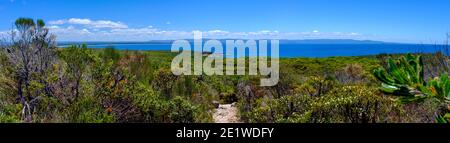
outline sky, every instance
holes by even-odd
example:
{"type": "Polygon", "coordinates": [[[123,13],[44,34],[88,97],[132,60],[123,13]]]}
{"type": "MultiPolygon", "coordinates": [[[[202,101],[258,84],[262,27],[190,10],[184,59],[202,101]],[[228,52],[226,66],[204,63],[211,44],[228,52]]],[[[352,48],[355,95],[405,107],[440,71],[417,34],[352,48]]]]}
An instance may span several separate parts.
{"type": "Polygon", "coordinates": [[[141,41],[175,39],[193,39],[192,31],[202,31],[205,38],[283,39],[341,39],[374,40],[392,42],[415,43],[442,43],[446,38],[446,33],[450,32],[450,0],[444,0],[209,0],[73,0],[0,0],[0,34],[4,34],[12,29],[15,19],[20,17],[39,18],[45,20],[50,31],[58,37],[58,41],[141,41]]]}

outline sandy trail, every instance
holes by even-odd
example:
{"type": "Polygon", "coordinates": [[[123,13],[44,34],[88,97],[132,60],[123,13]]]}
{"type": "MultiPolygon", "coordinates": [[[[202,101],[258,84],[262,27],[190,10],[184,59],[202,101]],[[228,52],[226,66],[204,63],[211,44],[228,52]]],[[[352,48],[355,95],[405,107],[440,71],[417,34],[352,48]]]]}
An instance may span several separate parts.
{"type": "Polygon", "coordinates": [[[239,123],[239,118],[238,120],[237,114],[238,110],[237,109],[234,105],[235,104],[220,104],[218,110],[217,108],[213,116],[215,123],[239,123]]]}

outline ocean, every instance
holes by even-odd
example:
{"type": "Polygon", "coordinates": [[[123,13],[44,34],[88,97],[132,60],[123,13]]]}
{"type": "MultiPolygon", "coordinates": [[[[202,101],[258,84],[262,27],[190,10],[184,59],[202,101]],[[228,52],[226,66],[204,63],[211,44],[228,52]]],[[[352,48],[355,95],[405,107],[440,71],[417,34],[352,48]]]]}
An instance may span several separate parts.
{"type": "MultiPolygon", "coordinates": [[[[297,44],[288,43],[284,44],[280,44],[280,57],[285,58],[305,57],[312,58],[332,57],[343,56],[362,56],[384,54],[416,53],[418,52],[425,53],[431,53],[444,50],[443,46],[436,45],[416,44],[391,44],[387,43],[379,44],[297,44]]],[[[113,47],[119,50],[137,50],[160,51],[170,51],[171,47],[171,44],[163,43],[165,44],[140,43],[124,43],[120,44],[88,44],[88,48],[100,48],[113,47]]]]}

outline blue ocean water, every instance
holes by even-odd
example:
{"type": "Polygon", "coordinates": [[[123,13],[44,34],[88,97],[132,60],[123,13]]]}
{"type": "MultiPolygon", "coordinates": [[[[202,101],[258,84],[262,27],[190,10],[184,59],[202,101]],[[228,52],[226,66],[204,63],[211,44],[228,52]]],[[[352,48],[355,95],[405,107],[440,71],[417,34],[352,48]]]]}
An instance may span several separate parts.
{"type": "MultiPolygon", "coordinates": [[[[308,57],[312,58],[317,57],[325,57],[348,56],[361,56],[383,54],[413,53],[421,52],[424,53],[431,53],[443,50],[442,46],[431,45],[411,44],[280,44],[280,57],[286,58],[303,57],[308,57]]],[[[166,51],[170,51],[172,45],[168,44],[132,44],[128,43],[126,44],[107,44],[87,45],[91,48],[98,48],[113,47],[120,50],[135,50],[166,51]]]]}

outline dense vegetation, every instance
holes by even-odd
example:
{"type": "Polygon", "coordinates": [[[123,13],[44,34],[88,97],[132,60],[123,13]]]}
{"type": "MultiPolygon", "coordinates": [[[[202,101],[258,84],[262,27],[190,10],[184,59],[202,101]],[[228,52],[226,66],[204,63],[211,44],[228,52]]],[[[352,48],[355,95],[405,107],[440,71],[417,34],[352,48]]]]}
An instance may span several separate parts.
{"type": "Polygon", "coordinates": [[[272,87],[259,87],[259,76],[174,76],[170,70],[170,63],[176,53],[152,51],[118,51],[113,48],[99,49],[89,49],[86,45],[72,46],[65,48],[57,48],[55,37],[51,35],[42,20],[35,21],[25,18],[19,18],[15,24],[17,30],[1,43],[0,62],[0,122],[65,122],[88,123],[128,122],[171,123],[213,122],[212,115],[215,109],[213,102],[231,103],[236,102],[242,122],[293,123],[366,123],[423,122],[427,123],[448,121],[448,101],[450,90],[450,83],[447,74],[449,70],[448,59],[444,54],[402,55],[385,55],[358,57],[303,58],[281,59],[280,83],[272,87]]]}
{"type": "MultiPolygon", "coordinates": [[[[347,57],[315,59],[283,59],[281,72],[283,73],[280,82],[276,87],[266,88],[257,87],[250,83],[243,84],[238,86],[238,91],[245,91],[238,93],[241,113],[241,118],[247,122],[310,123],[396,123],[422,122],[431,123],[439,119],[448,120],[441,118],[447,110],[448,103],[442,98],[421,98],[420,102],[403,102],[406,98],[399,94],[385,91],[385,83],[380,82],[373,71],[379,67],[386,67],[391,74],[396,72],[390,68],[398,63],[390,65],[379,59],[388,59],[388,57],[404,59],[402,55],[381,55],[370,57],[347,57]]],[[[434,55],[426,55],[424,59],[436,58],[434,55]]],[[[430,86],[435,85],[434,79],[428,84],[424,84],[430,86]]],[[[424,73],[435,72],[424,68],[424,73]]],[[[445,91],[450,87],[444,87],[445,91]]],[[[419,98],[421,96],[411,96],[419,98]]]]}

